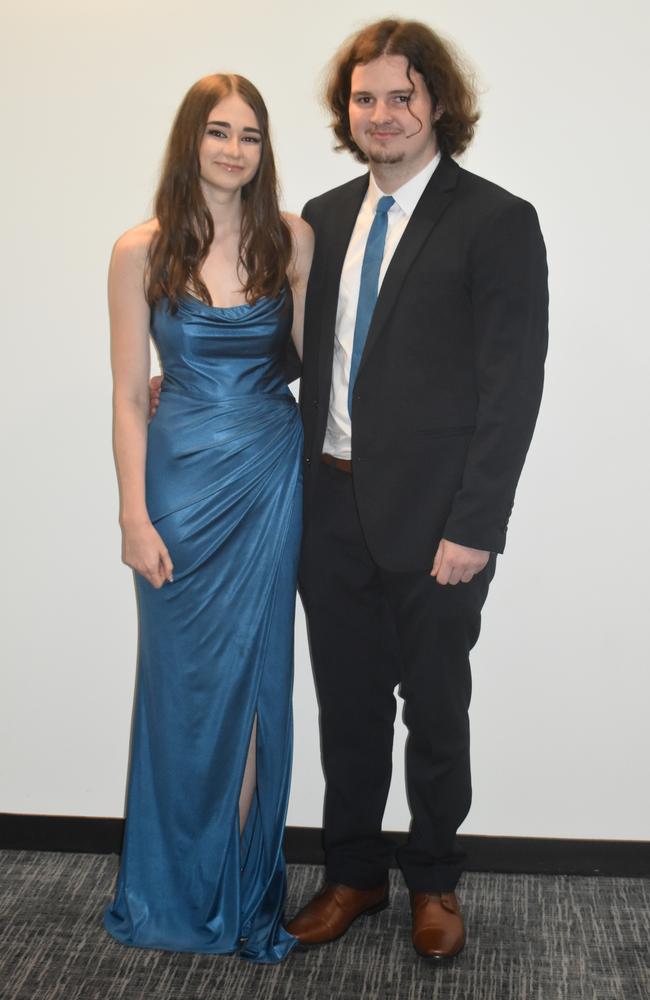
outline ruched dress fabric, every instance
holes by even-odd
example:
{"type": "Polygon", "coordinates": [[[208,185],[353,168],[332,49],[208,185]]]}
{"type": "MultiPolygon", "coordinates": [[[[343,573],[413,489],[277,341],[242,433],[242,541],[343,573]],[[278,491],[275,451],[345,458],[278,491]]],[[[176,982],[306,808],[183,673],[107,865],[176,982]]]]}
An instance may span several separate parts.
{"type": "Polygon", "coordinates": [[[164,375],[160,406],[148,432],[146,493],[149,515],[168,548],[174,565],[173,581],[156,590],[136,573],[139,623],[139,650],[124,842],[115,896],[104,915],[105,928],[120,942],[137,947],[208,953],[235,953],[257,962],[279,962],[297,942],[281,925],[286,883],[282,844],[289,789],[292,743],[293,636],[297,567],[301,525],[301,474],[302,432],[297,406],[284,378],[281,362],[293,319],[289,290],[276,299],[262,298],[254,304],[219,309],[185,296],[173,315],[167,302],[153,310],[151,331],[160,354],[164,375]],[[253,725],[257,719],[257,788],[242,836],[239,827],[239,798],[253,725]]]}

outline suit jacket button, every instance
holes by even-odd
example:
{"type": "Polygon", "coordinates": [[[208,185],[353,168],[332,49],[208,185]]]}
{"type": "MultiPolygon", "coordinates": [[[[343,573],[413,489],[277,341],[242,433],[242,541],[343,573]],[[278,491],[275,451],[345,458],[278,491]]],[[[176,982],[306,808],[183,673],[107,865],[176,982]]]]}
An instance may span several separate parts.
{"type": "Polygon", "coordinates": [[[308,466],[311,462],[311,460],[309,456],[306,456],[305,459],[306,464],[308,464],[308,466]]]}

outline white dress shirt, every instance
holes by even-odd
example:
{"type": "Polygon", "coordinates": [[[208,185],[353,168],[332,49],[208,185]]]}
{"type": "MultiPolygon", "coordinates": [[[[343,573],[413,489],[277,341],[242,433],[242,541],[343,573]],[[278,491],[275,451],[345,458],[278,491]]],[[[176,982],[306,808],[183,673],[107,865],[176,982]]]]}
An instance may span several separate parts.
{"type": "MultiPolygon", "coordinates": [[[[350,368],[363,258],[370,228],[374,219],[377,202],[384,195],[370,173],[368,190],[358,214],[341,273],[336,321],[332,376],[327,425],[323,451],[340,458],[351,459],[351,423],[348,411],[348,393],[350,368]]],[[[426,167],[393,193],[394,203],[388,211],[388,225],[379,280],[379,289],[395,251],[417,204],[440,160],[439,152],[426,167]]]]}

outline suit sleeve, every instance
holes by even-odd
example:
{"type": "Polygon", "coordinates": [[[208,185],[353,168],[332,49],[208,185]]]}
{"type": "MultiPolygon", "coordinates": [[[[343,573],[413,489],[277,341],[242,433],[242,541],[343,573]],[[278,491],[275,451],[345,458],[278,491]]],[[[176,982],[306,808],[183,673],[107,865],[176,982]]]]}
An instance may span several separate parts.
{"type": "Polygon", "coordinates": [[[282,361],[282,369],[287,385],[291,384],[292,382],[301,377],[302,369],[302,363],[298,354],[292,337],[288,337],[282,361]]]}
{"type": "Polygon", "coordinates": [[[476,236],[470,250],[470,287],[474,321],[474,351],[478,391],[477,422],[467,456],[461,489],[455,495],[443,537],[461,545],[502,553],[516,488],[532,436],[541,400],[544,366],[548,337],[548,298],[546,252],[536,213],[531,204],[517,199],[506,206],[476,236]]]}

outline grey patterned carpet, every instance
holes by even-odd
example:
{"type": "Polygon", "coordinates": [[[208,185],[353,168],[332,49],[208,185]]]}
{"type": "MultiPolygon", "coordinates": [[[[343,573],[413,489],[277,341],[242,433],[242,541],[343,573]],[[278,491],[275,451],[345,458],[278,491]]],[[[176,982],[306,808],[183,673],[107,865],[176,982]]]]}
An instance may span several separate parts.
{"type": "MultiPolygon", "coordinates": [[[[101,911],[110,896],[117,867],[115,856],[0,851],[0,996],[5,1000],[246,1000],[309,1000],[375,998],[390,1000],[648,1000],[650,996],[650,881],[631,879],[466,874],[459,892],[468,927],[468,944],[455,963],[444,968],[432,967],[416,956],[409,942],[408,897],[397,872],[392,872],[393,900],[390,909],[356,924],[341,942],[306,953],[293,953],[282,966],[256,967],[238,958],[144,951],[121,947],[102,930],[101,911]]],[[[321,874],[315,867],[295,866],[290,869],[288,913],[293,913],[317,887],[321,874]]]]}

